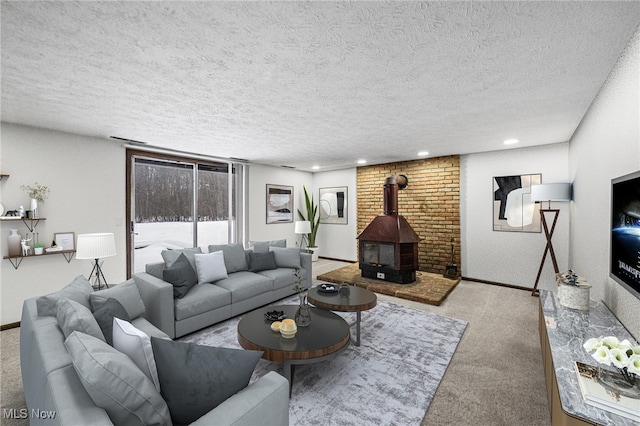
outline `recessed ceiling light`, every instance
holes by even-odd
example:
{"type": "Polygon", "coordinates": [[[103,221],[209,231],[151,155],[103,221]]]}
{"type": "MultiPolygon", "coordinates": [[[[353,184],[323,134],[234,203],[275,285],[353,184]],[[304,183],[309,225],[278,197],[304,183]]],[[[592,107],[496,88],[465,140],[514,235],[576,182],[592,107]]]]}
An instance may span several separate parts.
{"type": "Polygon", "coordinates": [[[321,168],[319,167],[321,166],[316,165],[312,166],[312,168],[313,170],[317,170],[321,168]]]}
{"type": "Polygon", "coordinates": [[[429,154],[429,152],[427,151],[421,151],[416,155],[421,156],[428,156],[429,154]]]}
{"type": "Polygon", "coordinates": [[[357,161],[357,164],[366,164],[366,160],[365,159],[361,159],[357,161]]]}
{"type": "Polygon", "coordinates": [[[517,139],[508,139],[504,141],[505,146],[506,145],[511,145],[516,144],[520,141],[517,139]]]}

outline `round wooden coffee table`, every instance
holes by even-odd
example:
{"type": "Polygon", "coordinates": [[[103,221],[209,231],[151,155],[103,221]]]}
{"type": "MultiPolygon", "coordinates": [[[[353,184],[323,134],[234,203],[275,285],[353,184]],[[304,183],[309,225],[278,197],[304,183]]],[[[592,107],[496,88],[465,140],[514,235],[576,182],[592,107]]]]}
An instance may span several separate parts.
{"type": "Polygon", "coordinates": [[[315,363],[332,358],[348,347],[350,340],[350,326],[343,318],[332,312],[311,307],[311,324],[306,327],[299,327],[294,338],[289,339],[283,338],[279,332],[272,331],[270,327],[272,321],[266,319],[264,313],[271,311],[284,311],[288,318],[294,318],[298,305],[279,305],[259,308],[244,315],[237,325],[238,341],[242,348],[249,350],[259,350],[264,352],[262,358],[274,362],[283,363],[285,377],[289,380],[291,393],[294,365],[315,363]]]}
{"type": "MultiPolygon", "coordinates": [[[[328,310],[346,312],[356,312],[357,315],[355,324],[350,324],[356,326],[356,336],[355,345],[360,347],[360,334],[361,312],[367,310],[371,309],[377,305],[377,298],[376,294],[367,289],[354,286],[349,286],[350,293],[348,297],[341,296],[337,293],[322,292],[318,286],[309,289],[307,297],[308,301],[317,307],[328,310]]],[[[333,284],[336,288],[340,285],[333,284]]]]}

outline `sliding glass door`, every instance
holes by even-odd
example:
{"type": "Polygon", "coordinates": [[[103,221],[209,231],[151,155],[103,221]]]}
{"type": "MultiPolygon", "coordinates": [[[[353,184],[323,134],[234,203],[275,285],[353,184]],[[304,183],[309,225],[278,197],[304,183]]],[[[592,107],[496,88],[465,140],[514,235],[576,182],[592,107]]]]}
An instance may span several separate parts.
{"type": "Polygon", "coordinates": [[[238,216],[243,204],[242,165],[228,163],[205,161],[132,151],[128,151],[128,220],[130,225],[128,265],[129,274],[144,271],[147,263],[162,262],[161,251],[200,246],[205,253],[209,244],[225,244],[242,240],[242,215],[238,216]]]}

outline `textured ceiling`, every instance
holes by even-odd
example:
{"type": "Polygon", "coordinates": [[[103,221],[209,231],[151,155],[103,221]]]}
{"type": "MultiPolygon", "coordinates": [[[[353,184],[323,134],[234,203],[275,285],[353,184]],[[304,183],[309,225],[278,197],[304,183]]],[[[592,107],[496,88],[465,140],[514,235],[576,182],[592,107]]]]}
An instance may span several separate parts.
{"type": "Polygon", "coordinates": [[[1,1],[1,50],[2,120],[104,138],[114,136],[147,142],[151,145],[216,156],[241,158],[264,164],[293,166],[305,171],[318,164],[324,170],[355,166],[356,159],[365,158],[369,164],[415,159],[422,149],[435,156],[504,149],[503,139],[519,138],[519,147],[568,141],[640,21],[640,2],[189,2],[15,2],[1,1]]]}

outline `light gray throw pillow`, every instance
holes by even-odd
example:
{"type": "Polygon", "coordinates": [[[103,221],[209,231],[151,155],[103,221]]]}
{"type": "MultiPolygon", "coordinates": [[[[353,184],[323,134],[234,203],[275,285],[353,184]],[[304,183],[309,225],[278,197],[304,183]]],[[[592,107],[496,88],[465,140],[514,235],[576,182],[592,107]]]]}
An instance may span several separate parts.
{"type": "Polygon", "coordinates": [[[145,306],[134,280],[130,279],[120,284],[115,285],[107,289],[95,292],[90,295],[90,300],[92,308],[95,311],[105,303],[109,298],[113,298],[120,302],[127,312],[130,319],[134,319],[144,315],[146,311],[145,306]]]}
{"type": "Polygon", "coordinates": [[[61,299],[69,299],[77,302],[90,309],[90,304],[89,300],[90,294],[94,291],[88,280],[84,276],[79,275],[69,284],[58,291],[44,296],[39,297],[36,301],[37,311],[39,316],[56,316],[57,312],[57,302],[61,299]]]}
{"type": "Polygon", "coordinates": [[[287,268],[301,268],[300,257],[300,248],[290,248],[270,247],[269,250],[273,252],[275,256],[275,261],[278,267],[287,268]]]}
{"type": "Polygon", "coordinates": [[[215,245],[209,245],[208,249],[209,252],[222,251],[224,255],[224,260],[227,273],[231,273],[235,272],[248,270],[248,266],[244,248],[242,244],[236,243],[237,244],[215,245]]]}
{"type": "Polygon", "coordinates": [[[279,247],[286,248],[286,239],[279,239],[281,240],[258,241],[250,241],[250,247],[254,252],[261,253],[268,252],[270,247],[279,247]]]}
{"type": "Polygon", "coordinates": [[[220,251],[204,254],[195,254],[197,277],[198,275],[198,284],[211,283],[228,277],[224,261],[224,253],[220,251]]]}
{"type": "Polygon", "coordinates": [[[65,344],[79,378],[87,392],[97,406],[103,408],[115,425],[172,425],[171,417],[166,403],[151,381],[135,364],[129,357],[96,338],[75,331],[65,340],[65,344]]]}
{"type": "Polygon", "coordinates": [[[57,303],[57,317],[58,323],[65,337],[68,337],[72,332],[77,331],[93,336],[105,342],[105,338],[98,323],[90,310],[86,307],[79,303],[69,299],[60,299],[57,303]]]}

